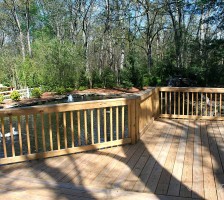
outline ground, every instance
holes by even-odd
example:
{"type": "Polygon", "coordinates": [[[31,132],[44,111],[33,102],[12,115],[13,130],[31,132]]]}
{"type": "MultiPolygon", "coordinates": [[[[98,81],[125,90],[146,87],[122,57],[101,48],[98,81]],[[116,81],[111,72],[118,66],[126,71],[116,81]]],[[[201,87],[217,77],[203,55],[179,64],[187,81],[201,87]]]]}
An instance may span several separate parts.
{"type": "MultiPolygon", "coordinates": [[[[55,99],[61,99],[66,97],[68,95],[57,95],[53,92],[46,92],[42,94],[41,98],[35,98],[25,99],[25,98],[19,101],[5,100],[3,104],[0,104],[0,108],[9,108],[17,105],[18,106],[27,106],[36,105],[42,102],[51,101],[55,99]]],[[[134,87],[133,87],[129,89],[119,88],[110,89],[100,88],[89,89],[81,91],[75,90],[71,92],[73,95],[78,94],[88,94],[107,95],[117,95],[128,94],[137,93],[142,91],[134,87]]],[[[143,90],[145,89],[147,88],[143,88],[143,90]]]]}

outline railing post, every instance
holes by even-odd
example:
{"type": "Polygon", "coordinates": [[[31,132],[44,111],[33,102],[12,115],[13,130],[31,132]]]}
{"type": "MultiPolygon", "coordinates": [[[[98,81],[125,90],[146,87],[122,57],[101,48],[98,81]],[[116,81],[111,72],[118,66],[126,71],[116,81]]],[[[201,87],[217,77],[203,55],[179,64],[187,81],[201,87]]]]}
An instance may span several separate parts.
{"type": "Polygon", "coordinates": [[[129,105],[129,115],[128,117],[129,121],[130,135],[132,143],[133,144],[135,144],[136,143],[139,136],[138,135],[138,126],[139,128],[138,123],[139,119],[138,118],[137,103],[137,99],[131,99],[129,105]]]}
{"type": "Polygon", "coordinates": [[[138,141],[140,138],[140,130],[139,121],[139,117],[140,113],[139,115],[140,107],[140,97],[137,97],[135,100],[135,122],[136,126],[135,124],[136,131],[135,129],[136,135],[136,140],[138,141]]]}
{"type": "Polygon", "coordinates": [[[159,104],[160,106],[159,97],[159,91],[160,91],[158,87],[157,86],[154,90],[154,93],[153,98],[154,96],[153,100],[154,98],[153,103],[153,117],[156,118],[159,116],[160,112],[159,108],[160,108],[159,104]]]}

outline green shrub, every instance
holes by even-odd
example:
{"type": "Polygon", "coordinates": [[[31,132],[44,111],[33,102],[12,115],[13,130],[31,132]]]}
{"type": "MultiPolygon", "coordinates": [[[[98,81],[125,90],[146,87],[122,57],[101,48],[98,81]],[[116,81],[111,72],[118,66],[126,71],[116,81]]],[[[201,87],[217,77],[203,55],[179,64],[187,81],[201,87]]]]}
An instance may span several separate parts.
{"type": "Polygon", "coordinates": [[[133,87],[133,83],[130,82],[132,81],[123,80],[121,85],[120,85],[122,88],[129,89],[133,87]]]}
{"type": "Polygon", "coordinates": [[[86,86],[81,86],[77,89],[80,91],[82,91],[88,89],[86,86]]]}
{"type": "Polygon", "coordinates": [[[10,97],[12,100],[19,101],[21,96],[18,91],[13,91],[10,95],[10,97]]]}
{"type": "Polygon", "coordinates": [[[56,93],[59,95],[65,94],[66,93],[66,89],[63,87],[59,87],[56,89],[56,93]]]}
{"type": "Polygon", "coordinates": [[[0,95],[0,103],[2,103],[4,99],[4,97],[1,93],[0,95]]]}
{"type": "Polygon", "coordinates": [[[74,89],[69,87],[64,90],[68,93],[69,93],[73,91],[73,90],[74,89]]]}
{"type": "Polygon", "coordinates": [[[31,96],[36,98],[40,98],[42,93],[40,88],[34,88],[31,92],[31,96]]]}

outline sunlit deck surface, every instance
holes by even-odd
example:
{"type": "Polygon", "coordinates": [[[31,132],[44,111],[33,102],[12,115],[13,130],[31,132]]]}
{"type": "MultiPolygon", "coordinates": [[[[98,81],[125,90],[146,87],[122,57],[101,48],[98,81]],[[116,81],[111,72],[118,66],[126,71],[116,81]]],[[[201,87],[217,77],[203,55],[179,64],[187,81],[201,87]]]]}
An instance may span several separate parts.
{"type": "Polygon", "coordinates": [[[28,162],[3,166],[0,167],[1,172],[0,177],[0,199],[81,199],[175,199],[224,199],[224,175],[223,171],[224,163],[224,122],[220,121],[205,121],[171,120],[159,119],[153,123],[137,144],[122,146],[95,151],[28,162]]]}

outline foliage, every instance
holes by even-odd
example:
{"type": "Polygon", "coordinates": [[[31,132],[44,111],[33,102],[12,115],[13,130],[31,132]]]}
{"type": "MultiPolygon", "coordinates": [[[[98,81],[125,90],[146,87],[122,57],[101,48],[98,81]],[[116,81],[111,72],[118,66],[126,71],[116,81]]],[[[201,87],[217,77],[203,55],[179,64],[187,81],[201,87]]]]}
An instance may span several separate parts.
{"type": "Polygon", "coordinates": [[[4,96],[1,94],[0,95],[0,102],[1,104],[4,100],[4,96]]]}
{"type": "Polygon", "coordinates": [[[67,93],[66,92],[66,91],[65,87],[61,86],[61,87],[56,88],[56,93],[60,95],[67,93]]]}
{"type": "Polygon", "coordinates": [[[88,89],[86,86],[81,86],[77,89],[80,91],[82,91],[88,89]]]}
{"type": "Polygon", "coordinates": [[[10,94],[10,98],[15,101],[19,101],[21,96],[18,91],[14,91],[10,94]]]}
{"type": "Polygon", "coordinates": [[[42,93],[40,88],[34,88],[33,90],[32,88],[31,95],[31,96],[36,98],[40,98],[42,93]]]}
{"type": "Polygon", "coordinates": [[[0,47],[1,51],[0,58],[0,83],[16,88],[41,86],[44,91],[57,91],[63,94],[72,90],[67,88],[98,87],[109,87],[120,86],[128,88],[134,86],[140,88],[149,85],[165,85],[168,77],[176,75],[196,80],[199,86],[223,86],[224,66],[224,40],[223,35],[224,3],[220,1],[210,1],[206,0],[200,1],[161,1],[157,0],[147,1],[140,0],[120,1],[106,1],[102,4],[99,0],[89,1],[84,1],[80,4],[75,1],[40,1],[34,0],[29,2],[29,8],[21,1],[0,1],[1,12],[0,17],[0,47]]]}

